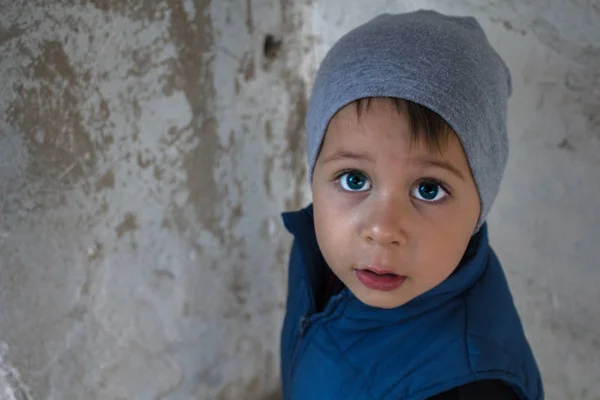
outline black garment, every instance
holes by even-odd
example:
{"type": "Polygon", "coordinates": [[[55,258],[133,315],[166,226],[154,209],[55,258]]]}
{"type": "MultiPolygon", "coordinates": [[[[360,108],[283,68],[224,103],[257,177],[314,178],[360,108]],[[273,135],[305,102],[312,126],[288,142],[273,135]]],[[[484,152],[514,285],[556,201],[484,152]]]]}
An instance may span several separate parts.
{"type": "Polygon", "coordinates": [[[465,385],[454,388],[448,391],[429,398],[428,400],[518,400],[518,398],[512,390],[503,381],[497,380],[482,380],[472,382],[465,385]]]}

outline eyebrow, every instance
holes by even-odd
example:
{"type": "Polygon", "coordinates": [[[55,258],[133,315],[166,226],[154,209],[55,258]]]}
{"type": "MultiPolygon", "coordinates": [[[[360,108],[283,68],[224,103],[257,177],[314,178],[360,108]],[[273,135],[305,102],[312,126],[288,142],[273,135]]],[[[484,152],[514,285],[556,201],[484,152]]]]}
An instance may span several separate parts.
{"type": "Polygon", "coordinates": [[[342,149],[339,149],[334,153],[330,156],[326,158],[323,162],[326,163],[343,159],[349,159],[369,161],[372,162],[372,158],[368,155],[363,153],[358,153],[342,149]]]}
{"type": "Polygon", "coordinates": [[[430,166],[444,169],[452,173],[464,181],[466,180],[462,172],[448,162],[443,160],[431,159],[421,159],[416,163],[422,166],[430,166]]]}
{"type": "MultiPolygon", "coordinates": [[[[416,164],[423,167],[435,167],[447,170],[448,171],[464,181],[466,180],[464,174],[458,169],[448,162],[444,160],[425,158],[421,158],[416,161],[416,164]]],[[[355,152],[343,149],[339,149],[330,156],[324,159],[323,163],[327,163],[344,159],[364,160],[363,161],[373,162],[373,159],[367,154],[355,152]]]]}

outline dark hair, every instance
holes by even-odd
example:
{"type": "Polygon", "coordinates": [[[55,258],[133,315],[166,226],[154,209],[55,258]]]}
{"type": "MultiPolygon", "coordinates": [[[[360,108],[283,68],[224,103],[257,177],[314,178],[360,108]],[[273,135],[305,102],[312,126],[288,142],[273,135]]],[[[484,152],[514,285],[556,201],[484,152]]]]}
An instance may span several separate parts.
{"type": "MultiPolygon", "coordinates": [[[[451,127],[440,115],[426,107],[412,101],[399,98],[385,97],[382,98],[392,101],[399,113],[407,113],[410,122],[411,136],[411,142],[413,143],[421,141],[431,149],[436,149],[440,151],[447,141],[450,134],[454,131],[451,127]]],[[[372,97],[367,97],[355,101],[358,117],[360,118],[362,113],[369,110],[372,97]]]]}

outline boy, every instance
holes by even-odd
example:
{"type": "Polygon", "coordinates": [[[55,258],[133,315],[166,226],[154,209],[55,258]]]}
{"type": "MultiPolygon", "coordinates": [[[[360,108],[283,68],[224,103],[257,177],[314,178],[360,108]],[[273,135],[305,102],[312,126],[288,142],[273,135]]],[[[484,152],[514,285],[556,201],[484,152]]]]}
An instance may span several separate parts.
{"type": "Polygon", "coordinates": [[[489,42],[475,18],[452,17],[424,10],[398,15],[382,15],[348,33],[329,51],[318,72],[307,115],[307,145],[313,204],[305,209],[283,214],[284,223],[295,238],[290,259],[288,298],[281,344],[281,367],[285,399],[371,399],[375,400],[470,399],[543,399],[542,381],[498,260],[489,245],[485,219],[497,193],[508,156],[506,125],[507,102],[512,90],[509,70],[489,42]]]}

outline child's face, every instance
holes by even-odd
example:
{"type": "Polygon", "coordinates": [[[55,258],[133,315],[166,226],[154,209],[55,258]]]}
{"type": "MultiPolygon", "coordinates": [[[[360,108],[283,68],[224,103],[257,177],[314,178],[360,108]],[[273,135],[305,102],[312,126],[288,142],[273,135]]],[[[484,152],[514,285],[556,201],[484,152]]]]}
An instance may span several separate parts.
{"type": "Polygon", "coordinates": [[[476,226],[480,211],[479,197],[466,157],[456,134],[452,133],[438,150],[418,141],[412,143],[409,122],[406,113],[399,113],[391,100],[373,99],[369,111],[364,111],[359,120],[355,105],[349,105],[338,112],[330,122],[321,151],[315,165],[312,182],[315,229],[319,246],[329,266],[344,284],[363,302],[374,307],[389,308],[400,306],[444,281],[459,264],[476,226]]]}

